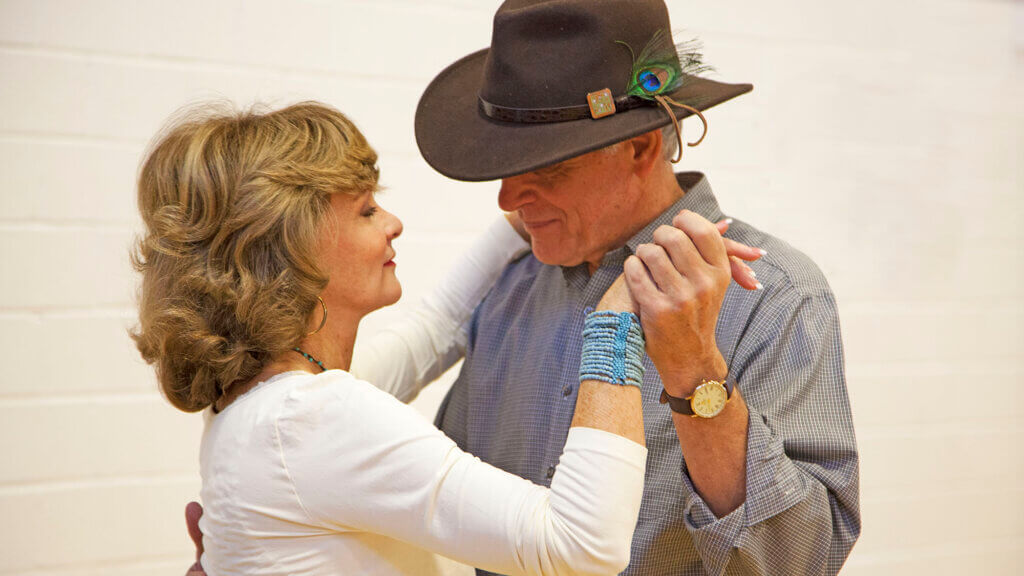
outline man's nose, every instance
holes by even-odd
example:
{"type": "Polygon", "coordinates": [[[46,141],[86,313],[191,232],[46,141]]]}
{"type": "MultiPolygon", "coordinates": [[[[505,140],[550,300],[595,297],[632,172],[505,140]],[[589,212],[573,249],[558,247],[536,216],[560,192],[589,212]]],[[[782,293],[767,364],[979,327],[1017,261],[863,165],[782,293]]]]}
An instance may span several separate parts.
{"type": "Polygon", "coordinates": [[[512,212],[519,209],[529,201],[531,197],[530,188],[527,178],[528,175],[521,175],[503,179],[498,198],[499,207],[506,212],[512,212]]]}

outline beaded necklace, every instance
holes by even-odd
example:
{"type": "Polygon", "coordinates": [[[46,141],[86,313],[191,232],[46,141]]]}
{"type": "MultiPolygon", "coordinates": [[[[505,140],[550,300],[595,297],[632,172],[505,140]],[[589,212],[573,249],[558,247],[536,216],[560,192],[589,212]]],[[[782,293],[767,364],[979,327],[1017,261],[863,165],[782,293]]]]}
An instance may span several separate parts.
{"type": "Polygon", "coordinates": [[[312,363],[320,368],[322,372],[327,370],[324,366],[322,362],[314,358],[313,356],[302,350],[298,347],[294,347],[293,350],[297,352],[307,359],[311,363],[312,363]]]}

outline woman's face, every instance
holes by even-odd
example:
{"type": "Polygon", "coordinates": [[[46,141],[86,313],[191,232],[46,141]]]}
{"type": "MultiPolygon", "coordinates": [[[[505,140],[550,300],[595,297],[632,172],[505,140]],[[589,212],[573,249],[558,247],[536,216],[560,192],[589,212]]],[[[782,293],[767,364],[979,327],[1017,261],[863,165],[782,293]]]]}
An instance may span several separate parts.
{"type": "Polygon", "coordinates": [[[390,243],[404,230],[399,219],[379,206],[371,192],[353,196],[345,194],[331,194],[330,199],[331,207],[321,241],[321,256],[325,271],[329,276],[329,283],[322,295],[330,315],[342,311],[359,318],[374,310],[397,302],[401,295],[401,286],[395,274],[394,251],[390,243]]]}

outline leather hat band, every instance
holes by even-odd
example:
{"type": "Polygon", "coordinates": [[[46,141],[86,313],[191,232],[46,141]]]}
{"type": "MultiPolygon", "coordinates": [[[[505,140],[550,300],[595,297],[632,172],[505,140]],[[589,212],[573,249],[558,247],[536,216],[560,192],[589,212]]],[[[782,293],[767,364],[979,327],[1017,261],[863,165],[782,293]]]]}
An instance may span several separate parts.
{"type": "MultiPolygon", "coordinates": [[[[537,124],[538,123],[551,123],[577,120],[593,117],[591,105],[585,105],[550,108],[519,108],[502,106],[491,103],[479,97],[479,109],[486,116],[492,119],[505,122],[537,124]]],[[[615,111],[619,112],[645,106],[649,106],[657,103],[634,96],[621,96],[614,99],[615,111]]]]}

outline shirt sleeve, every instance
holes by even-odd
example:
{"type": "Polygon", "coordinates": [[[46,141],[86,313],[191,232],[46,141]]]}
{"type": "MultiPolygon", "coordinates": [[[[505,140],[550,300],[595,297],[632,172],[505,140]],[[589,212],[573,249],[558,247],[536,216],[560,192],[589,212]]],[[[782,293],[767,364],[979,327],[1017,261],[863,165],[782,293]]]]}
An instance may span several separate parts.
{"type": "Polygon", "coordinates": [[[647,449],[635,442],[601,430],[572,427],[550,490],[495,468],[460,450],[452,441],[411,408],[369,384],[351,378],[342,385],[316,389],[301,404],[318,408],[291,411],[278,420],[278,433],[283,461],[301,504],[313,523],[332,530],[372,532],[409,543],[467,564],[509,575],[616,574],[628,564],[631,538],[638,517],[647,449]]]}
{"type": "Polygon", "coordinates": [[[464,356],[468,338],[468,326],[473,311],[490,289],[510,261],[529,250],[530,246],[512,227],[504,217],[500,217],[484,232],[456,263],[438,287],[398,321],[373,335],[365,344],[361,343],[354,354],[351,372],[359,378],[370,382],[405,402],[412,400],[424,386],[441,375],[464,356]]]}
{"type": "Polygon", "coordinates": [[[827,289],[808,296],[787,285],[772,295],[772,311],[754,315],[730,365],[749,409],[745,503],[722,519],[716,517],[694,488],[687,472],[683,473],[686,524],[708,574],[837,574],[860,533],[858,456],[845,380],[840,329],[834,297],[827,289]]]}

